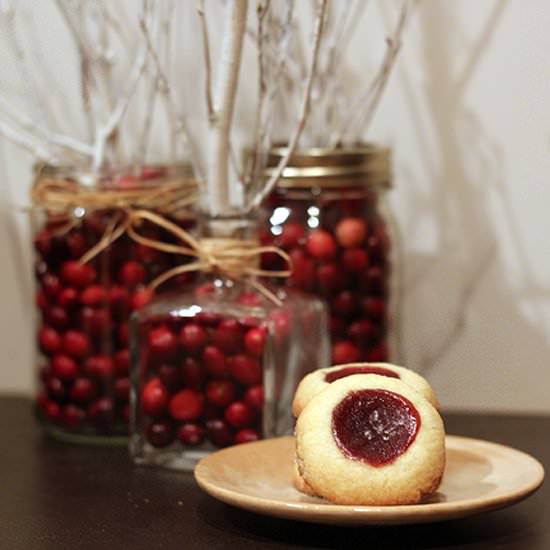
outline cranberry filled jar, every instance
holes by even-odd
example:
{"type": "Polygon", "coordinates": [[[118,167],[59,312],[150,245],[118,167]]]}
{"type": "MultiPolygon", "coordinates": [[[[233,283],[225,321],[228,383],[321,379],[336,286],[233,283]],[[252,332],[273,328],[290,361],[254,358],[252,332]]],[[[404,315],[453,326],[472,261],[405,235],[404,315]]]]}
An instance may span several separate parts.
{"type": "MultiPolygon", "coordinates": [[[[190,228],[194,223],[189,207],[195,185],[188,165],[127,170],[97,179],[74,171],[47,167],[41,169],[33,189],[33,212],[37,317],[38,325],[36,338],[39,375],[36,399],[36,412],[47,432],[57,438],[84,443],[127,443],[129,416],[129,315],[153,299],[153,292],[146,286],[152,279],[178,261],[174,256],[134,242],[125,231],[124,222],[130,209],[146,208],[170,219],[182,227],[190,228]],[[166,190],[173,200],[162,203],[157,196],[160,190],[166,190]]],[[[151,238],[171,239],[157,228],[145,223],[141,230],[151,238]]],[[[186,282],[181,279],[172,281],[174,285],[186,282]]]]}
{"type": "MultiPolygon", "coordinates": [[[[214,265],[201,272],[198,280],[182,294],[159,297],[133,315],[132,322],[132,422],[131,453],[136,463],[185,470],[192,469],[199,459],[215,449],[292,432],[291,404],[296,387],[302,377],[316,367],[329,365],[329,354],[325,307],[320,300],[281,288],[273,288],[257,279],[244,275],[240,259],[247,255],[245,247],[233,259],[229,253],[233,239],[242,239],[251,234],[251,223],[238,218],[205,219],[198,244],[199,249],[216,242],[210,253],[220,259],[220,269],[214,265]],[[224,249],[224,239],[230,244],[224,249]]],[[[252,255],[248,263],[255,264],[252,255]]],[[[259,268],[259,254],[255,262],[259,268]]]]}
{"type": "MultiPolygon", "coordinates": [[[[300,289],[315,294],[327,302],[330,316],[329,321],[332,365],[360,361],[378,362],[388,360],[388,346],[387,342],[390,265],[390,243],[386,221],[382,212],[382,195],[390,186],[390,151],[375,145],[335,150],[315,149],[299,150],[292,158],[276,188],[264,205],[264,228],[261,234],[262,244],[273,244],[285,250],[293,261],[293,274],[282,282],[286,287],[300,289]]],[[[266,172],[270,173],[285,152],[284,148],[276,148],[269,153],[266,172]]],[[[281,261],[275,256],[268,254],[263,257],[262,265],[276,270],[281,261]]]]}

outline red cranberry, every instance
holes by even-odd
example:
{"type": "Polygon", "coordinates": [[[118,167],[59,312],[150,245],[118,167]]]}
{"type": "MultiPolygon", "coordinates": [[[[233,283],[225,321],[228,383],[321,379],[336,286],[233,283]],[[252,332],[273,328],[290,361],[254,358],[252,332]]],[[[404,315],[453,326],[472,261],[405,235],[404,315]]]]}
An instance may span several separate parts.
{"type": "Polygon", "coordinates": [[[86,378],[78,378],[74,380],[74,381],[70,391],[70,399],[78,403],[86,403],[90,401],[95,396],[96,392],[96,388],[94,384],[90,379],[86,378]]]}
{"type": "Polygon", "coordinates": [[[329,320],[329,329],[331,336],[338,336],[343,335],[346,329],[346,324],[342,318],[338,316],[332,315],[329,320]]]}
{"type": "Polygon", "coordinates": [[[88,337],[83,333],[78,331],[70,330],[63,335],[63,349],[66,354],[78,359],[84,358],[90,352],[90,342],[88,337]]]}
{"type": "Polygon", "coordinates": [[[135,255],[138,260],[146,264],[151,264],[159,261],[160,255],[161,257],[161,252],[155,249],[145,245],[139,244],[135,248],[135,255]]]}
{"type": "Polygon", "coordinates": [[[224,420],[216,419],[206,421],[206,427],[207,435],[210,441],[215,445],[219,447],[224,447],[230,445],[233,441],[233,434],[231,430],[224,420]]]}
{"type": "Polygon", "coordinates": [[[50,273],[46,273],[42,278],[42,287],[45,293],[48,298],[53,299],[59,294],[62,288],[61,283],[58,277],[50,273]]]}
{"type": "Polygon", "coordinates": [[[340,221],[336,227],[336,236],[339,244],[346,248],[350,248],[360,246],[365,239],[367,231],[365,221],[359,218],[345,218],[340,221]]]}
{"type": "Polygon", "coordinates": [[[175,437],[174,431],[171,424],[166,421],[159,421],[151,424],[146,431],[146,437],[148,442],[153,446],[157,448],[163,448],[169,446],[174,441],[175,437]]]}
{"type": "Polygon", "coordinates": [[[317,270],[317,280],[322,289],[329,292],[342,289],[345,284],[345,278],[340,267],[339,269],[335,263],[330,263],[319,266],[317,270]]]}
{"type": "MultiPolygon", "coordinates": [[[[187,356],[182,363],[181,368],[181,376],[183,381],[183,385],[188,388],[198,390],[201,388],[206,378],[206,372],[204,367],[195,359],[187,356]]],[[[206,348],[203,355],[207,354],[206,348]]],[[[225,369],[225,363],[223,363],[223,369],[225,369]]]]}
{"type": "Polygon", "coordinates": [[[249,329],[245,336],[245,347],[248,352],[253,355],[259,357],[263,354],[267,338],[267,334],[266,329],[262,327],[249,329]]]}
{"type": "Polygon", "coordinates": [[[63,263],[61,267],[61,275],[63,280],[70,285],[79,288],[85,287],[91,284],[96,278],[96,272],[94,268],[88,264],[83,264],[75,260],[71,260],[63,263]]]}
{"type": "Polygon", "coordinates": [[[177,337],[175,335],[165,324],[150,331],[148,340],[151,354],[156,358],[160,360],[170,360],[176,354],[178,347],[177,337]]]}
{"type": "Polygon", "coordinates": [[[54,376],[50,376],[46,383],[46,387],[47,393],[49,398],[59,401],[62,401],[66,399],[66,393],[65,386],[60,378],[54,376]]]}
{"type": "Polygon", "coordinates": [[[61,348],[62,344],[62,339],[59,333],[55,329],[45,326],[40,329],[38,340],[41,348],[43,352],[50,355],[59,352],[61,348]]]}
{"type": "Polygon", "coordinates": [[[177,436],[179,440],[182,444],[187,445],[195,446],[200,445],[204,441],[205,437],[205,429],[201,426],[195,423],[186,423],[181,425],[178,429],[177,436]]]}
{"type": "Polygon", "coordinates": [[[121,403],[125,403],[129,401],[130,395],[130,381],[128,377],[120,378],[115,380],[113,388],[115,398],[121,403]]]}
{"type": "Polygon", "coordinates": [[[236,388],[234,383],[228,380],[213,380],[207,385],[206,392],[206,399],[211,403],[219,407],[225,407],[231,403],[235,397],[236,393],[236,388]]]}
{"type": "Polygon", "coordinates": [[[175,367],[171,365],[161,365],[158,369],[158,374],[159,378],[163,384],[168,390],[172,392],[176,390],[180,387],[181,383],[181,378],[179,370],[175,367]]]}
{"type": "Polygon", "coordinates": [[[117,337],[119,345],[123,346],[127,346],[129,342],[129,328],[128,323],[122,323],[118,326],[117,333],[117,337]]]}
{"type": "Polygon", "coordinates": [[[69,429],[75,429],[79,427],[83,422],[86,416],[84,411],[80,408],[72,404],[67,404],[63,409],[61,415],[61,419],[64,425],[69,429]]]}
{"type": "Polygon", "coordinates": [[[278,237],[278,241],[280,246],[288,250],[300,244],[300,243],[305,237],[305,231],[302,225],[294,222],[290,222],[285,224],[282,228],[281,234],[278,237]]]}
{"type": "Polygon", "coordinates": [[[46,229],[42,229],[40,232],[35,235],[34,240],[34,245],[36,250],[43,256],[47,256],[50,251],[51,247],[51,236],[50,232],[46,229]]]}
{"type": "Polygon", "coordinates": [[[49,303],[47,298],[46,295],[42,289],[39,289],[36,294],[35,301],[35,302],[37,306],[42,312],[46,312],[46,314],[49,307],[49,303]]]}
{"type": "Polygon", "coordinates": [[[59,330],[62,330],[68,327],[70,320],[66,310],[58,306],[53,306],[48,308],[45,315],[46,319],[51,326],[59,330]]]}
{"type": "Polygon", "coordinates": [[[389,353],[387,347],[385,343],[382,342],[374,347],[368,350],[366,356],[366,360],[370,362],[383,362],[388,360],[389,353]]]}
{"type": "Polygon", "coordinates": [[[82,291],[80,299],[83,304],[87,306],[95,307],[100,305],[106,301],[107,293],[104,287],[99,285],[90,285],[82,291]]]}
{"type": "Polygon", "coordinates": [[[255,307],[261,305],[261,298],[259,294],[255,292],[251,291],[246,291],[248,292],[243,292],[237,297],[236,301],[238,304],[251,307],[255,307]]]}
{"type": "Polygon", "coordinates": [[[318,229],[311,232],[308,237],[307,244],[308,253],[317,258],[326,260],[334,257],[336,253],[336,244],[331,234],[324,230],[318,229]]]}
{"type": "Polygon", "coordinates": [[[126,286],[135,287],[141,284],[145,281],[146,273],[145,268],[139,263],[135,261],[127,261],[122,267],[119,273],[119,281],[126,286]]]}
{"type": "Polygon", "coordinates": [[[167,409],[169,398],[168,392],[158,378],[153,378],[146,383],[141,392],[141,405],[144,413],[151,416],[161,416],[167,409]]]}
{"type": "Polygon", "coordinates": [[[216,346],[226,353],[230,354],[238,352],[242,346],[242,333],[240,325],[238,321],[231,319],[223,319],[213,333],[213,341],[216,346]]]}
{"type": "Polygon", "coordinates": [[[386,314],[386,305],[385,300],[380,298],[370,297],[363,300],[363,311],[369,318],[374,319],[383,319],[386,314]]]}
{"type": "Polygon", "coordinates": [[[219,348],[210,345],[205,347],[202,355],[202,359],[208,373],[212,376],[221,378],[229,375],[229,370],[227,365],[225,356],[219,348]]]}
{"type": "Polygon", "coordinates": [[[216,313],[205,311],[201,311],[195,316],[195,320],[199,322],[201,325],[209,327],[214,327],[218,325],[221,320],[221,316],[216,313]]]}
{"type": "Polygon", "coordinates": [[[373,323],[367,320],[360,320],[352,323],[349,327],[348,331],[348,335],[352,340],[358,344],[363,344],[371,340],[375,336],[377,332],[376,327],[373,323]]]}
{"type": "Polygon", "coordinates": [[[122,349],[115,353],[113,358],[114,362],[114,369],[117,376],[125,376],[128,374],[130,362],[130,355],[128,349],[122,349]]]}
{"type": "Polygon", "coordinates": [[[76,377],[79,371],[78,364],[71,357],[62,354],[58,354],[53,357],[51,365],[53,374],[63,380],[70,380],[76,377]]]}
{"type": "Polygon", "coordinates": [[[333,311],[341,315],[347,316],[351,314],[355,311],[358,306],[358,297],[353,293],[349,291],[345,290],[335,296],[332,302],[332,307],[333,311]]]}
{"type": "Polygon", "coordinates": [[[213,283],[204,283],[196,288],[195,290],[195,294],[199,297],[204,296],[209,296],[215,293],[216,289],[216,288],[213,283]]]}
{"type": "Polygon", "coordinates": [[[367,290],[370,294],[385,295],[387,292],[387,279],[385,273],[383,269],[377,266],[367,268],[365,279],[365,283],[367,290]]]}
{"type": "Polygon", "coordinates": [[[262,385],[256,385],[248,388],[244,396],[244,401],[250,406],[258,411],[262,410],[264,401],[264,391],[262,385]]]}
{"type": "Polygon", "coordinates": [[[122,316],[127,312],[129,305],[129,301],[130,297],[128,292],[125,288],[121,286],[115,285],[110,288],[108,292],[108,302],[112,312],[118,316],[122,316]]]}
{"type": "Polygon", "coordinates": [[[357,248],[351,248],[346,250],[345,250],[342,256],[342,261],[344,266],[347,271],[354,273],[362,272],[366,268],[368,264],[368,256],[365,250],[357,248]]]}
{"type": "Polygon", "coordinates": [[[107,427],[113,423],[115,416],[115,410],[113,401],[109,398],[103,397],[92,403],[88,409],[88,416],[91,421],[98,426],[107,427]]]}
{"type": "Polygon", "coordinates": [[[147,288],[137,289],[130,299],[130,305],[132,310],[137,310],[143,307],[148,304],[153,300],[154,296],[154,290],[147,288]]]}
{"type": "Polygon", "coordinates": [[[289,278],[289,283],[295,287],[304,290],[310,289],[315,281],[316,270],[314,261],[300,248],[294,248],[289,254],[291,261],[291,274],[289,278]]]}
{"type": "Polygon", "coordinates": [[[181,421],[193,421],[200,417],[202,413],[204,405],[204,399],[201,393],[188,389],[184,389],[174,395],[170,401],[169,407],[171,416],[175,419],[181,421]]]}
{"type": "Polygon", "coordinates": [[[235,428],[241,428],[248,427],[254,422],[254,413],[252,408],[244,402],[237,401],[230,404],[226,409],[224,415],[225,421],[231,426],[235,428]]]}
{"type": "Polygon", "coordinates": [[[57,298],[58,304],[63,308],[68,309],[72,308],[78,304],[79,300],[78,293],[75,289],[71,287],[67,287],[62,290],[59,294],[57,298]]]}
{"type": "Polygon", "coordinates": [[[274,325],[274,330],[276,337],[280,340],[286,338],[290,330],[291,320],[290,315],[288,311],[280,310],[276,310],[271,313],[270,318],[274,325]]]}
{"type": "Polygon", "coordinates": [[[53,401],[49,401],[44,405],[43,409],[46,416],[49,420],[55,423],[60,422],[62,417],[62,412],[61,408],[59,404],[53,401]]]}
{"type": "Polygon", "coordinates": [[[111,330],[112,321],[110,315],[109,310],[105,308],[96,309],[85,306],[82,309],[80,313],[80,325],[82,330],[95,336],[100,336],[104,335],[111,330]]]}
{"type": "Polygon", "coordinates": [[[200,351],[204,347],[208,340],[208,336],[205,330],[200,325],[193,323],[191,323],[184,326],[181,330],[179,336],[180,342],[187,351],[192,353],[200,351]]]}
{"type": "Polygon", "coordinates": [[[81,232],[73,232],[66,237],[66,242],[72,257],[78,259],[82,257],[86,251],[87,247],[86,244],[86,240],[81,232]]]}
{"type": "Polygon", "coordinates": [[[238,444],[247,443],[256,441],[260,439],[260,437],[257,431],[251,428],[245,428],[238,431],[235,436],[235,443],[238,444]]]}
{"type": "Polygon", "coordinates": [[[232,377],[243,385],[255,385],[262,381],[262,371],[260,363],[257,360],[243,354],[241,354],[230,358],[228,362],[232,377]]]}
{"type": "Polygon", "coordinates": [[[332,364],[337,364],[352,363],[358,361],[360,357],[359,349],[355,345],[348,341],[339,341],[334,344],[332,348],[332,364]]]}
{"type": "Polygon", "coordinates": [[[113,377],[114,367],[114,361],[109,355],[97,355],[88,358],[84,364],[84,371],[90,376],[104,381],[108,381],[113,377]]]}

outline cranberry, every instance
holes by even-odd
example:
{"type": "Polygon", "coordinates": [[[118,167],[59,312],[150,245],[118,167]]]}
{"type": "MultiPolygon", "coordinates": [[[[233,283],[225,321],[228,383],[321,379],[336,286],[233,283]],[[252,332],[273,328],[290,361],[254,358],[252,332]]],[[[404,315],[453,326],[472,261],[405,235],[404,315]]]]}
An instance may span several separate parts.
{"type": "Polygon", "coordinates": [[[61,276],[64,281],[70,285],[79,288],[86,287],[94,281],[96,277],[96,273],[94,268],[88,264],[83,264],[75,260],[70,260],[63,263],[61,267],[61,276]]]}
{"type": "Polygon", "coordinates": [[[317,280],[322,289],[329,292],[339,290],[343,288],[345,284],[345,278],[340,268],[338,268],[335,263],[330,263],[319,266],[317,270],[317,280]]]}
{"type": "Polygon", "coordinates": [[[128,348],[117,351],[114,355],[114,368],[116,375],[120,376],[124,376],[128,374],[130,363],[130,356],[128,348]]]}
{"type": "Polygon", "coordinates": [[[95,336],[100,336],[104,335],[111,330],[112,322],[108,308],[102,308],[96,309],[85,306],[82,309],[80,313],[80,324],[82,329],[86,332],[90,333],[95,336]]]}
{"type": "Polygon", "coordinates": [[[252,408],[244,402],[237,401],[230,404],[226,409],[224,415],[225,421],[231,426],[235,428],[241,428],[248,427],[254,422],[254,413],[252,408]]]}
{"type": "Polygon", "coordinates": [[[53,401],[49,401],[44,405],[43,409],[46,416],[49,420],[56,423],[60,421],[62,416],[62,412],[61,408],[59,404],[53,401]]]}
{"type": "Polygon", "coordinates": [[[132,296],[130,301],[130,305],[132,310],[137,310],[143,307],[151,302],[154,296],[154,290],[149,288],[143,288],[136,291],[132,296]]]}
{"type": "Polygon", "coordinates": [[[178,346],[177,338],[173,332],[165,325],[162,325],[150,331],[148,340],[149,342],[149,348],[152,355],[159,360],[170,360],[176,354],[178,346]]]}
{"type": "Polygon", "coordinates": [[[114,404],[111,398],[103,397],[92,403],[88,409],[88,415],[91,421],[98,426],[107,427],[113,423],[115,416],[114,404]]]}
{"type": "Polygon", "coordinates": [[[50,355],[59,352],[61,348],[62,344],[62,339],[59,333],[55,329],[45,326],[40,329],[38,338],[40,346],[43,352],[50,355]]]}
{"type": "Polygon", "coordinates": [[[141,392],[141,404],[144,413],[151,416],[161,416],[167,409],[169,398],[169,394],[164,386],[158,378],[153,378],[146,383],[141,392]]]}
{"type": "Polygon", "coordinates": [[[84,358],[90,352],[90,342],[88,337],[82,332],[70,330],[63,335],[63,349],[66,354],[78,359],[84,358]]]}
{"type": "Polygon", "coordinates": [[[339,341],[334,344],[332,348],[332,364],[336,364],[351,363],[358,361],[360,357],[360,353],[358,348],[355,345],[348,341],[339,341]]]}
{"type": "Polygon", "coordinates": [[[366,360],[370,362],[382,362],[387,360],[389,355],[387,347],[385,343],[382,342],[374,347],[368,350],[366,356],[366,360]]]}
{"type": "Polygon", "coordinates": [[[300,248],[297,248],[290,251],[289,256],[291,260],[291,274],[289,278],[289,283],[295,287],[304,290],[310,289],[315,281],[316,270],[314,261],[300,248]]]}
{"type": "Polygon", "coordinates": [[[237,320],[229,319],[223,319],[213,333],[213,341],[217,347],[226,353],[230,354],[238,352],[242,346],[242,333],[240,325],[237,320]]]}
{"type": "Polygon", "coordinates": [[[77,290],[71,287],[66,287],[60,292],[57,298],[58,304],[63,308],[68,309],[72,308],[78,304],[79,298],[77,290]]]}
{"type": "Polygon", "coordinates": [[[204,347],[208,340],[208,336],[205,330],[200,325],[193,323],[191,323],[184,326],[181,330],[179,336],[180,342],[187,351],[192,353],[200,351],[204,347]]]}
{"type": "Polygon", "coordinates": [[[385,273],[383,269],[377,266],[367,268],[365,279],[365,283],[367,291],[371,294],[386,295],[387,291],[387,279],[385,273]]]}
{"type": "Polygon", "coordinates": [[[42,256],[46,256],[50,252],[51,246],[51,236],[50,232],[46,229],[42,229],[40,232],[35,235],[34,240],[34,244],[35,248],[42,256]]]}
{"type": "Polygon", "coordinates": [[[135,248],[135,255],[138,260],[146,264],[151,264],[159,261],[161,255],[160,251],[150,247],[142,244],[138,244],[135,248]]]}
{"type": "Polygon", "coordinates": [[[383,319],[386,314],[386,305],[385,301],[381,298],[370,297],[363,300],[363,311],[369,318],[374,319],[383,319]]]}
{"type": "Polygon", "coordinates": [[[39,289],[36,294],[35,301],[35,302],[37,306],[42,312],[46,312],[46,314],[49,307],[49,303],[47,298],[46,295],[42,289],[39,289]]]}
{"type": "Polygon", "coordinates": [[[159,421],[151,424],[146,431],[146,437],[148,442],[153,446],[157,448],[163,448],[169,446],[174,441],[175,437],[174,431],[171,424],[166,421],[159,421]]]}
{"type": "Polygon", "coordinates": [[[60,292],[62,288],[61,283],[58,277],[50,273],[46,273],[42,278],[42,287],[47,297],[51,299],[56,297],[60,292]]]}
{"type": "Polygon", "coordinates": [[[249,329],[245,336],[245,347],[248,352],[253,355],[259,357],[263,354],[267,338],[267,334],[266,329],[262,327],[249,329]]]}
{"type": "Polygon", "coordinates": [[[209,327],[214,327],[218,325],[221,320],[220,315],[216,313],[205,311],[201,311],[195,316],[195,320],[199,322],[201,325],[209,327]]]}
{"type": "Polygon", "coordinates": [[[70,320],[66,310],[58,306],[53,306],[48,308],[45,315],[46,319],[51,326],[59,330],[62,330],[68,327],[70,320]]]}
{"type": "Polygon", "coordinates": [[[62,354],[58,354],[53,357],[51,365],[53,374],[63,380],[70,380],[76,377],[79,371],[78,364],[71,357],[62,354]]]}
{"type": "Polygon", "coordinates": [[[87,248],[86,244],[86,240],[83,234],[79,232],[73,232],[66,237],[66,243],[72,257],[77,259],[83,256],[87,248]]]}
{"type": "Polygon", "coordinates": [[[339,244],[346,248],[356,247],[362,244],[365,239],[367,231],[365,221],[359,218],[345,218],[340,221],[336,227],[336,236],[339,244]]]}
{"type": "Polygon", "coordinates": [[[84,371],[90,376],[104,381],[108,381],[113,377],[114,367],[114,361],[109,355],[97,355],[96,356],[92,356],[87,359],[84,364],[84,371]]]}
{"type": "Polygon", "coordinates": [[[180,388],[181,382],[181,378],[179,370],[175,366],[169,365],[161,365],[158,369],[158,374],[159,378],[163,384],[168,390],[172,392],[180,388]]]}
{"type": "Polygon", "coordinates": [[[255,385],[262,381],[262,369],[260,364],[257,360],[243,354],[241,354],[230,358],[228,362],[231,374],[233,378],[242,384],[247,385],[255,385]]]}
{"type": "Polygon", "coordinates": [[[336,253],[336,244],[331,234],[327,231],[319,229],[312,231],[308,237],[307,244],[308,253],[317,258],[326,260],[334,257],[336,253]]]}
{"type": "Polygon", "coordinates": [[[259,294],[255,292],[251,291],[246,291],[248,292],[243,292],[237,297],[236,302],[241,305],[252,307],[258,307],[261,303],[261,298],[259,294]]]}
{"type": "Polygon", "coordinates": [[[280,246],[288,250],[289,249],[299,245],[301,241],[305,238],[305,231],[302,225],[294,222],[289,222],[284,225],[278,239],[280,246]]]}
{"type": "Polygon", "coordinates": [[[264,391],[262,385],[256,385],[248,388],[244,396],[244,401],[253,408],[259,411],[261,411],[263,407],[264,399],[264,391]]]}
{"type": "Polygon", "coordinates": [[[214,380],[209,382],[206,389],[206,397],[207,401],[219,407],[225,407],[231,403],[235,397],[236,393],[236,388],[234,383],[228,380],[214,380]]]}
{"type": "Polygon", "coordinates": [[[78,403],[86,403],[90,401],[95,396],[96,392],[96,388],[94,384],[90,379],[86,378],[78,378],[74,380],[74,381],[70,391],[70,399],[78,403]]]}
{"type": "Polygon", "coordinates": [[[63,409],[61,415],[61,420],[65,426],[69,429],[75,429],[79,427],[83,422],[86,416],[84,411],[80,408],[72,404],[67,404],[63,409]]]}
{"type": "Polygon", "coordinates": [[[123,284],[130,287],[135,287],[141,284],[145,281],[146,273],[145,268],[139,263],[135,261],[127,261],[122,267],[119,273],[119,281],[123,284]]]}
{"type": "Polygon", "coordinates": [[[200,444],[204,441],[205,437],[205,429],[198,424],[194,423],[186,423],[181,425],[178,429],[177,434],[179,441],[185,445],[190,445],[195,446],[200,444]]]}
{"type": "Polygon", "coordinates": [[[47,393],[49,398],[59,401],[64,401],[66,398],[66,393],[65,386],[60,378],[54,376],[50,376],[46,383],[46,387],[47,393]]]}
{"type": "MultiPolygon", "coordinates": [[[[181,374],[184,386],[193,389],[197,390],[201,388],[206,378],[206,373],[204,367],[195,359],[187,356],[182,363],[181,368],[181,374]]],[[[207,352],[206,348],[203,356],[207,356],[207,352]]],[[[223,363],[223,369],[225,369],[225,363],[223,363]]]]}
{"type": "Polygon", "coordinates": [[[111,310],[118,318],[126,314],[129,306],[129,301],[130,297],[128,292],[125,288],[121,286],[115,285],[110,288],[108,292],[108,302],[111,310]]]}
{"type": "Polygon", "coordinates": [[[367,320],[359,320],[352,323],[349,327],[348,332],[348,336],[355,342],[359,344],[363,344],[371,340],[376,335],[377,331],[375,325],[371,322],[367,320]]]}
{"type": "Polygon", "coordinates": [[[128,323],[121,323],[118,327],[117,331],[117,335],[118,343],[123,346],[127,346],[129,342],[129,328],[128,323]]]}
{"type": "Polygon", "coordinates": [[[355,311],[358,306],[358,297],[353,293],[349,291],[345,290],[337,294],[333,300],[331,305],[334,312],[346,316],[351,314],[355,311]]]}
{"type": "Polygon", "coordinates": [[[260,437],[257,431],[251,428],[245,428],[238,431],[235,436],[235,444],[239,444],[257,441],[260,437]]]}
{"type": "Polygon", "coordinates": [[[230,445],[233,441],[233,434],[231,430],[224,420],[216,419],[206,421],[206,427],[207,435],[210,441],[215,445],[219,447],[224,447],[230,445]]]}
{"type": "Polygon", "coordinates": [[[219,348],[210,345],[205,347],[202,355],[202,359],[208,373],[214,377],[224,377],[228,376],[229,372],[225,356],[219,348]]]}
{"type": "Polygon", "coordinates": [[[181,421],[190,421],[195,420],[201,416],[204,404],[204,399],[201,393],[188,389],[184,389],[174,395],[170,401],[169,407],[171,416],[175,419],[181,421]]]}
{"type": "Polygon", "coordinates": [[[97,285],[90,285],[82,291],[80,298],[81,301],[84,305],[94,307],[100,305],[106,301],[107,293],[104,287],[97,285]]]}
{"type": "Polygon", "coordinates": [[[357,248],[351,248],[346,250],[345,250],[342,256],[342,261],[345,269],[350,272],[355,273],[361,272],[367,267],[368,263],[368,256],[365,250],[357,248]]]}
{"type": "Polygon", "coordinates": [[[329,328],[331,336],[336,336],[343,335],[346,329],[346,324],[342,318],[338,316],[330,316],[329,323],[329,328]]]}
{"type": "Polygon", "coordinates": [[[120,402],[125,403],[129,401],[130,393],[130,381],[128,377],[123,377],[115,380],[113,388],[115,398],[120,402]]]}

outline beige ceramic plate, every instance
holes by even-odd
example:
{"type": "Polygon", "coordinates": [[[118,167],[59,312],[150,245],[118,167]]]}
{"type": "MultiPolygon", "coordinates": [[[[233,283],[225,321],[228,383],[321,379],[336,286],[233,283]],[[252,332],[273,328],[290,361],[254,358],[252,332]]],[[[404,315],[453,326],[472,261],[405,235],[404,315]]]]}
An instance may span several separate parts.
{"type": "Polygon", "coordinates": [[[363,507],[332,504],[324,500],[300,494],[292,485],[292,466],[295,442],[292,437],[277,438],[232,447],[216,452],[201,460],[195,469],[195,477],[200,487],[212,496],[226,503],[261,514],[310,522],[346,525],[375,525],[432,522],[462,517],[507,506],[526,498],[541,485],[545,472],[541,464],[529,455],[509,447],[485,441],[453,436],[446,436],[447,463],[443,481],[438,491],[423,504],[406,506],[363,507]]]}

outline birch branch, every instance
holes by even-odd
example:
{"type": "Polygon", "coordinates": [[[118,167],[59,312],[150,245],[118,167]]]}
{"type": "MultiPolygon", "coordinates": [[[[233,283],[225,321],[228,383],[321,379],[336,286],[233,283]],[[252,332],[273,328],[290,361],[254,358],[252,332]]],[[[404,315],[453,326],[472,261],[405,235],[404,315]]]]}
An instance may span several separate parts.
{"type": "Polygon", "coordinates": [[[322,0],[318,6],[313,43],[312,56],[311,60],[301,107],[301,111],[295,131],[287,147],[286,152],[275,169],[273,173],[263,187],[252,199],[247,207],[246,211],[249,212],[255,208],[259,207],[266,197],[271,193],[282,174],[296,148],[297,145],[304,128],[307,115],[309,110],[312,85],[317,66],[318,57],[325,15],[327,4],[327,0],[322,0]]]}
{"type": "Polygon", "coordinates": [[[3,121],[0,121],[0,134],[10,141],[14,144],[30,153],[38,159],[51,163],[57,163],[58,161],[57,157],[50,151],[43,147],[40,143],[36,143],[33,138],[27,136],[22,133],[17,131],[3,121]]]}
{"type": "Polygon", "coordinates": [[[201,5],[198,12],[201,23],[201,29],[203,52],[205,67],[205,89],[207,109],[209,119],[214,118],[214,110],[212,96],[212,84],[211,86],[212,75],[208,28],[206,18],[204,7],[204,0],[201,0],[201,5]]]}
{"type": "MultiPolygon", "coordinates": [[[[344,141],[346,135],[353,127],[358,128],[360,132],[366,132],[371,122],[384,91],[402,43],[401,39],[408,17],[410,10],[414,0],[403,0],[396,28],[392,36],[387,38],[387,48],[378,73],[365,91],[354,104],[350,110],[349,114],[336,137],[331,146],[335,146],[344,141]]],[[[353,137],[355,139],[358,135],[355,133],[353,137]]]]}
{"type": "Polygon", "coordinates": [[[213,116],[209,123],[207,186],[207,198],[211,216],[215,216],[230,212],[229,175],[230,133],[239,73],[246,22],[248,4],[247,0],[229,0],[226,5],[225,22],[219,68],[213,104],[213,116]]]}

